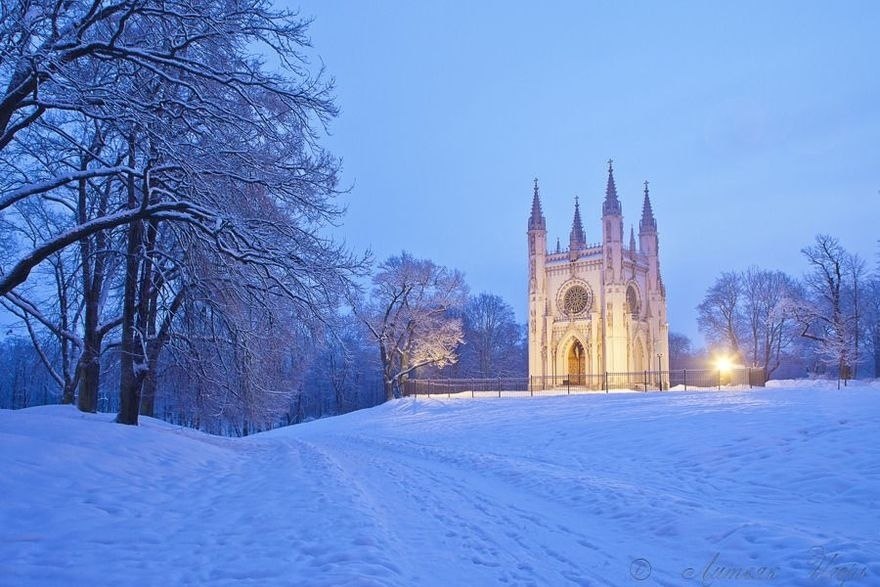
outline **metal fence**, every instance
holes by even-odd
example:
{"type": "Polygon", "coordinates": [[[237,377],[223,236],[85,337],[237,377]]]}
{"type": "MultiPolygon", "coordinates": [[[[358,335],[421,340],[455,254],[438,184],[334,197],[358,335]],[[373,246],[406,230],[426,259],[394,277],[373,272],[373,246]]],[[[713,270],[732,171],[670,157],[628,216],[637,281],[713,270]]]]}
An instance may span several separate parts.
{"type": "Polygon", "coordinates": [[[763,368],[737,368],[729,370],[683,370],[624,372],[610,372],[586,375],[516,377],[473,379],[409,379],[403,383],[403,391],[406,396],[428,395],[465,396],[476,397],[480,396],[551,395],[598,392],[623,391],[635,391],[639,392],[699,389],[739,389],[765,386],[766,380],[763,368]]]}

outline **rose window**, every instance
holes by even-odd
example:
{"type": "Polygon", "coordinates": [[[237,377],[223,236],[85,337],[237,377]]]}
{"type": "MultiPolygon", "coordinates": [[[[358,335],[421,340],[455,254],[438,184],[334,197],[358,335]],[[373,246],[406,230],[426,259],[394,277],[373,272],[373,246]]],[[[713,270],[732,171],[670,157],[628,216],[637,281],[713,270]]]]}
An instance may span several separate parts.
{"type": "Polygon", "coordinates": [[[590,299],[590,294],[585,288],[579,285],[576,285],[569,288],[564,295],[563,307],[566,314],[571,315],[575,315],[583,313],[589,307],[590,299]]]}

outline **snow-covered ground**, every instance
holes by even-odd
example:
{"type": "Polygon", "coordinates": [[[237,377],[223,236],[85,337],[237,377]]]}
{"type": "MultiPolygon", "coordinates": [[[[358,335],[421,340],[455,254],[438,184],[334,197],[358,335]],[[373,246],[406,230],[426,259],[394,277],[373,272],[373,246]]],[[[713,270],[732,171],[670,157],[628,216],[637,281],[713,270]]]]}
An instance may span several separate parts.
{"type": "Polygon", "coordinates": [[[791,383],[762,390],[591,395],[498,399],[405,399],[369,410],[240,439],[215,438],[148,419],[137,429],[113,424],[109,415],[85,415],[68,406],[0,412],[0,585],[486,585],[503,583],[517,585],[880,585],[880,386],[856,386],[845,389],[791,383]]]}

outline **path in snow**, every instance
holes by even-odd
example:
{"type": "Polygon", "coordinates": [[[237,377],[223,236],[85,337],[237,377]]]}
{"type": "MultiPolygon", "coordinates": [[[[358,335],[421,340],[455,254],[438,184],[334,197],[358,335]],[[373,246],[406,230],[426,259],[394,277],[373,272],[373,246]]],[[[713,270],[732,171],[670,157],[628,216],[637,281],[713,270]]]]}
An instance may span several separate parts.
{"type": "Polygon", "coordinates": [[[880,388],[837,390],[783,389],[712,393],[631,394],[511,399],[399,401],[371,410],[236,440],[213,438],[151,420],[136,429],[113,425],[105,415],[87,416],[62,406],[0,413],[0,492],[0,584],[105,584],[488,585],[599,585],[652,584],[732,584],[717,572],[773,573],[772,583],[790,585],[870,585],[880,583],[880,388]]]}

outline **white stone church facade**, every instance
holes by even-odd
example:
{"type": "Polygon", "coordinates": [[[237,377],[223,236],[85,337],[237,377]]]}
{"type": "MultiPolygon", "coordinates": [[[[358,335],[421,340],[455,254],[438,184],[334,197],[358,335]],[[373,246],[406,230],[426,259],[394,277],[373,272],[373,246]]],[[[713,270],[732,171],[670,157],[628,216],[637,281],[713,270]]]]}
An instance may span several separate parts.
{"type": "Polygon", "coordinates": [[[602,209],[602,242],[588,244],[581,218],[579,203],[576,199],[568,249],[562,250],[557,239],[555,252],[548,251],[546,223],[542,210],[537,178],[535,182],[531,214],[528,223],[529,279],[529,373],[533,385],[583,385],[596,388],[602,388],[604,373],[631,373],[647,371],[668,370],[668,330],[665,288],[660,274],[658,233],[646,182],[637,244],[634,229],[630,228],[628,246],[624,241],[622,206],[617,194],[613,166],[609,160],[607,187],[602,209]]]}

